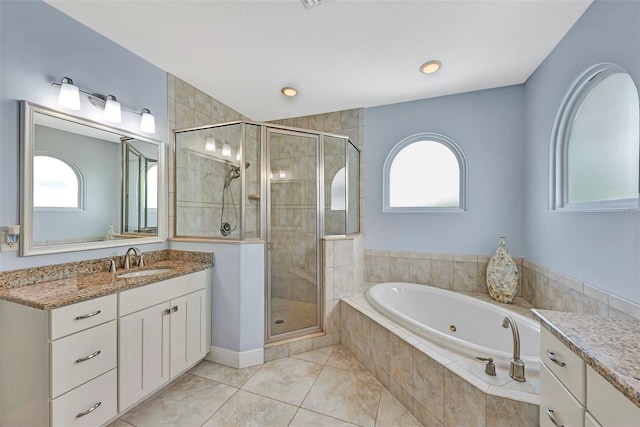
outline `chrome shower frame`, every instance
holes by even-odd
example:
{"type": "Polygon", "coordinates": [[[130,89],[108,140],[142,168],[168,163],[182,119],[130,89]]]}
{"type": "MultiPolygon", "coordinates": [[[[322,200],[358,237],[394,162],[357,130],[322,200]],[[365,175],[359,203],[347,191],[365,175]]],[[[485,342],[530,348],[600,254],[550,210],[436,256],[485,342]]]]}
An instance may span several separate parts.
{"type": "MultiPolygon", "coordinates": [[[[172,209],[174,214],[172,237],[204,242],[227,241],[241,242],[248,241],[254,243],[264,241],[265,257],[265,344],[323,331],[324,311],[322,272],[323,259],[322,242],[324,237],[325,207],[325,170],[324,166],[325,149],[325,138],[329,137],[343,139],[345,152],[345,200],[344,233],[336,236],[347,236],[359,233],[361,225],[358,217],[358,230],[349,230],[350,205],[349,200],[350,153],[349,144],[355,149],[359,160],[361,152],[345,135],[267,123],[241,120],[173,130],[172,163],[175,172],[176,164],[176,135],[180,133],[216,128],[240,124],[240,137],[239,146],[240,154],[239,165],[246,165],[246,125],[260,126],[259,146],[260,172],[260,185],[259,218],[257,222],[260,230],[256,237],[246,237],[247,196],[246,191],[246,167],[240,167],[240,176],[238,236],[229,236],[203,237],[177,234],[177,197],[174,197],[172,209]],[[316,138],[316,277],[317,295],[316,326],[273,335],[271,328],[271,268],[268,251],[271,243],[271,204],[269,164],[271,149],[269,138],[269,131],[287,135],[316,138]]],[[[173,188],[177,190],[177,172],[173,173],[173,188]]]]}

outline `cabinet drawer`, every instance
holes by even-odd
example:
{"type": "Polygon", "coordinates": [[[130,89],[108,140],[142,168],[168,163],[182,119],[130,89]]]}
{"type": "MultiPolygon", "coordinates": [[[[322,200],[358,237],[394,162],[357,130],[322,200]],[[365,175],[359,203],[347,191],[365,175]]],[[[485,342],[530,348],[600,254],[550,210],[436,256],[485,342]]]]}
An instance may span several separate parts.
{"type": "Polygon", "coordinates": [[[117,393],[117,370],[113,369],[107,373],[51,401],[51,425],[56,426],[98,426],[104,424],[117,415],[116,397],[117,393]]]}
{"type": "Polygon", "coordinates": [[[205,270],[143,286],[119,293],[119,316],[121,317],[135,312],[205,288],[209,279],[208,270],[205,270]]]}
{"type": "Polygon", "coordinates": [[[551,417],[555,418],[557,425],[562,425],[566,427],[580,426],[584,426],[584,408],[562,384],[553,375],[543,363],[540,368],[540,427],[556,427],[551,417]]]}
{"type": "Polygon", "coordinates": [[[50,339],[54,340],[67,335],[107,322],[116,318],[117,310],[117,299],[116,294],[111,294],[106,296],[51,310],[50,315],[50,339]]]}
{"type": "Polygon", "coordinates": [[[541,342],[540,353],[540,357],[544,364],[555,375],[584,407],[586,404],[586,385],[585,362],[545,328],[541,328],[540,336],[541,342]]]}
{"type": "Polygon", "coordinates": [[[105,324],[74,334],[51,343],[51,396],[55,398],[71,389],[116,367],[117,359],[117,324],[115,320],[105,324]]]}
{"type": "Polygon", "coordinates": [[[640,409],[636,406],[625,396],[607,381],[592,368],[588,365],[587,370],[587,396],[588,408],[592,415],[604,426],[640,426],[640,409]]]}

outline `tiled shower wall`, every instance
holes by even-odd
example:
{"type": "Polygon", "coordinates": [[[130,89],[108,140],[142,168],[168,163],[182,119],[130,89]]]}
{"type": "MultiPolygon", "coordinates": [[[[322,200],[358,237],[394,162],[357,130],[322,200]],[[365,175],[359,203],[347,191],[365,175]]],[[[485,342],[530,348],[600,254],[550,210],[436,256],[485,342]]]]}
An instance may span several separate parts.
{"type": "MultiPolygon", "coordinates": [[[[383,251],[366,249],[365,254],[365,280],[369,282],[409,282],[428,285],[450,290],[488,293],[486,282],[486,271],[490,256],[383,251]]],[[[633,318],[640,319],[640,305],[608,293],[600,289],[521,258],[514,258],[519,270],[521,283],[518,295],[537,308],[629,319],[633,318]]]]}
{"type": "Polygon", "coordinates": [[[174,141],[172,131],[176,129],[207,125],[236,120],[248,120],[245,116],[221,103],[217,100],[171,74],[167,73],[168,99],[168,128],[169,134],[167,138],[168,145],[170,145],[169,156],[169,236],[174,236],[175,214],[174,208],[175,194],[175,176],[176,172],[174,168],[173,147],[174,141]]]}
{"type": "MultiPolygon", "coordinates": [[[[347,110],[314,115],[271,121],[272,123],[281,125],[332,133],[347,136],[356,147],[360,149],[361,153],[360,158],[360,176],[359,207],[360,231],[363,232],[364,196],[363,176],[362,172],[363,168],[364,150],[364,109],[352,109],[347,110]]],[[[325,187],[330,188],[331,180],[333,176],[329,171],[325,170],[325,187]]],[[[332,215],[331,212],[327,215],[327,209],[325,213],[329,222],[332,215]]],[[[331,229],[330,223],[327,229],[331,229]]]]}
{"type": "Polygon", "coordinates": [[[272,279],[271,288],[272,297],[305,302],[316,303],[317,295],[317,217],[316,198],[317,190],[315,163],[317,152],[316,147],[306,139],[285,135],[272,134],[271,139],[270,167],[274,175],[271,185],[271,241],[273,245],[272,253],[271,272],[272,279]],[[278,171],[283,171],[284,176],[279,178],[278,171]]]}

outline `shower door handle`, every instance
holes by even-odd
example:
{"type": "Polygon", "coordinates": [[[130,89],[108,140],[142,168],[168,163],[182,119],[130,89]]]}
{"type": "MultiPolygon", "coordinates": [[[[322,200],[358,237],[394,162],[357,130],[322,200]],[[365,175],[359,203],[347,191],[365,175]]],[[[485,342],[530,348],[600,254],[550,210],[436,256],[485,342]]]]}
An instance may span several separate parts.
{"type": "Polygon", "coordinates": [[[274,245],[273,242],[269,242],[268,244],[267,242],[267,250],[273,250],[274,245]]]}

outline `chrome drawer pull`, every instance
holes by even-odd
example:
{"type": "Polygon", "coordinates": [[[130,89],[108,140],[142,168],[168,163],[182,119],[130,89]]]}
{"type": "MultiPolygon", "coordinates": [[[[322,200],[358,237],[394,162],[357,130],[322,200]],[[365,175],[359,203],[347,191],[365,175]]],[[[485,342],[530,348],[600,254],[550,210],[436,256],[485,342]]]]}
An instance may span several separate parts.
{"type": "Polygon", "coordinates": [[[75,320],[81,320],[89,318],[97,315],[101,313],[101,310],[97,310],[97,311],[87,314],[79,316],[76,317],[75,320]]]}
{"type": "Polygon", "coordinates": [[[559,422],[555,417],[555,415],[554,410],[547,406],[546,409],[546,413],[548,417],[551,421],[556,427],[564,427],[564,425],[559,422]]]}
{"type": "Polygon", "coordinates": [[[76,418],[80,418],[89,414],[98,408],[101,404],[101,402],[98,402],[95,404],[90,408],[76,415],[76,418]]]}
{"type": "Polygon", "coordinates": [[[178,310],[178,306],[174,306],[172,309],[172,312],[177,312],[178,310]]]}
{"type": "Polygon", "coordinates": [[[165,315],[169,315],[171,312],[171,310],[169,309],[165,309],[167,310],[164,310],[163,314],[165,315]]]}
{"type": "Polygon", "coordinates": [[[76,360],[75,363],[79,363],[90,360],[91,359],[101,354],[101,351],[99,350],[89,355],[76,360]]]}
{"type": "Polygon", "coordinates": [[[561,367],[565,367],[566,365],[565,363],[555,358],[555,354],[549,350],[547,350],[546,353],[547,357],[553,362],[559,366],[561,367]]]}

